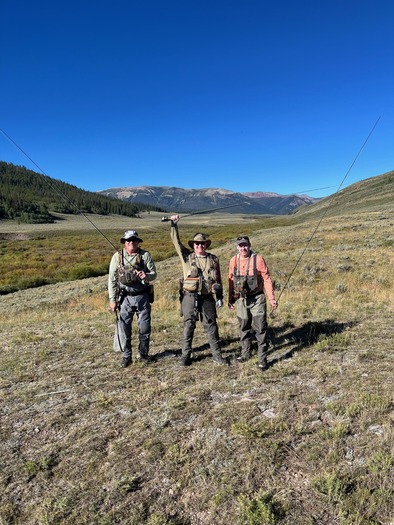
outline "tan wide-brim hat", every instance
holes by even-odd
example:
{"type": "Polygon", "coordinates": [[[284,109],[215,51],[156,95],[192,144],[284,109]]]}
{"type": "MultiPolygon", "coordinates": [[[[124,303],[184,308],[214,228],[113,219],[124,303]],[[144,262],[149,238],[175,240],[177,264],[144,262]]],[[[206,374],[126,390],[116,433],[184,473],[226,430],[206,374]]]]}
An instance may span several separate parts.
{"type": "Polygon", "coordinates": [[[203,242],[206,244],[206,248],[209,248],[210,244],[211,246],[211,241],[206,234],[200,233],[196,233],[193,239],[194,240],[189,240],[188,243],[191,248],[194,248],[194,243],[197,242],[203,242]]]}

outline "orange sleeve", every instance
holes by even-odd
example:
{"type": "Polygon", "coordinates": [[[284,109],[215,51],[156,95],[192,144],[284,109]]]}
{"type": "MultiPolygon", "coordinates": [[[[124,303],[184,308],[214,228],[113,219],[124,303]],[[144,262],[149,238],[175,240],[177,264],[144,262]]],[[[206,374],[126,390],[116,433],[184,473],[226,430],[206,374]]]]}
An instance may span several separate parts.
{"type": "Polygon", "coordinates": [[[273,284],[270,275],[268,267],[263,257],[257,254],[256,259],[256,264],[257,270],[261,275],[263,279],[265,293],[270,301],[275,301],[275,297],[273,288],[273,284]]]}
{"type": "Polygon", "coordinates": [[[229,302],[231,301],[233,294],[234,284],[233,280],[235,265],[236,260],[236,256],[235,256],[233,257],[232,257],[229,264],[228,281],[228,286],[229,302]]]}

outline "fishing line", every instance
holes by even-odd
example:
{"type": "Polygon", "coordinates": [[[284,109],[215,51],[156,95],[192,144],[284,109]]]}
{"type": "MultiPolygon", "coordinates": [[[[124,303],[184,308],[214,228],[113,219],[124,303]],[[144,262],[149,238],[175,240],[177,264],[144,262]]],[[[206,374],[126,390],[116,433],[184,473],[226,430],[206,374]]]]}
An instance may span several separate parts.
{"type": "Polygon", "coordinates": [[[299,195],[299,194],[308,193],[312,192],[317,191],[328,189],[335,187],[337,187],[334,185],[332,186],[330,186],[318,188],[313,189],[303,190],[295,192],[288,194],[284,195],[286,196],[299,195]]]}
{"type": "MultiPolygon", "coordinates": [[[[28,159],[29,159],[36,168],[47,178],[46,182],[69,204],[93,226],[107,241],[117,252],[119,250],[106,235],[96,225],[87,215],[80,210],[77,206],[58,186],[44,171],[22,148],[15,140],[13,140],[1,127],[0,130],[5,137],[28,159]]],[[[201,214],[206,213],[220,209],[234,207],[237,205],[228,205],[220,208],[216,208],[212,210],[206,210],[193,212],[184,216],[201,214]]],[[[147,228],[156,232],[162,228],[147,228]]],[[[163,217],[162,222],[168,221],[170,219],[167,217],[163,217]]]]}
{"type": "MultiPolygon", "coordinates": [[[[325,210],[312,234],[306,244],[301,254],[291,272],[277,299],[277,303],[282,295],[295,271],[304,255],[327,213],[334,201],[335,197],[342,187],[347,177],[375,129],[381,117],[379,116],[358,152],[346,173],[336,191],[331,197],[325,210]]],[[[32,162],[43,175],[47,177],[48,184],[61,196],[81,215],[102,235],[113,248],[117,251],[117,248],[111,241],[94,223],[87,215],[80,211],[73,201],[68,197],[61,190],[50,178],[24,150],[2,129],[0,127],[0,130],[7,139],[27,158],[32,162]]],[[[324,188],[318,188],[314,190],[304,190],[304,192],[318,191],[318,190],[330,188],[336,186],[329,186],[324,188]]],[[[204,213],[202,212],[190,213],[191,215],[204,213]]],[[[148,228],[155,230],[160,228],[148,228]]],[[[204,210],[204,212],[208,212],[210,210],[204,210]]],[[[227,207],[236,207],[234,205],[227,207]]]]}
{"type": "MultiPolygon", "coordinates": [[[[48,184],[69,204],[92,225],[115,250],[118,251],[118,249],[112,242],[94,223],[85,213],[81,212],[77,206],[58,186],[51,178],[46,175],[46,174],[28,154],[7,134],[4,130],[0,128],[0,130],[3,134],[17,149],[21,151],[23,155],[30,160],[33,164],[47,179],[48,184]]],[[[122,346],[120,340],[118,328],[119,320],[118,310],[115,310],[116,320],[116,330],[117,338],[120,350],[123,351],[122,346]]]]}
{"type": "Polygon", "coordinates": [[[328,211],[334,201],[335,197],[340,190],[344,183],[347,177],[361,153],[368,141],[376,127],[381,117],[379,116],[361,147],[358,152],[346,173],[341,182],[338,188],[329,201],[328,205],[320,219],[318,223],[311,236],[307,242],[302,252],[289,276],[278,297],[277,302],[278,303],[281,296],[288,284],[297,267],[304,255],[308,247],[316,233],[328,211]]]}
{"type": "Polygon", "coordinates": [[[117,252],[118,249],[112,242],[94,223],[86,214],[79,210],[76,204],[61,190],[56,184],[37,164],[3,129],[0,128],[0,130],[3,134],[24,156],[30,160],[33,164],[47,179],[47,183],[69,204],[76,210],[78,214],[82,215],[106,240],[117,252]]]}

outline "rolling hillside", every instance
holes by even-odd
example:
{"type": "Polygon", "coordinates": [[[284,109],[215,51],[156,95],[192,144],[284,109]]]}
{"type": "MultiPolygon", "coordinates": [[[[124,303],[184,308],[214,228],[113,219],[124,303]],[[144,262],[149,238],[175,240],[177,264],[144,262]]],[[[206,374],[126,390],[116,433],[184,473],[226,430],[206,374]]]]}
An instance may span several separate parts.
{"type": "Polygon", "coordinates": [[[83,213],[89,213],[105,215],[114,214],[134,217],[141,211],[146,209],[153,210],[161,210],[148,204],[130,203],[122,201],[77,188],[77,187],[35,172],[22,166],[16,166],[11,163],[0,161],[0,219],[15,219],[20,222],[31,223],[50,223],[55,221],[54,213],[76,214],[83,213]]]}
{"type": "Polygon", "coordinates": [[[320,216],[326,212],[330,216],[348,213],[353,213],[361,211],[384,211],[391,208],[394,201],[394,170],[384,174],[359,181],[332,195],[323,199],[312,206],[302,206],[293,212],[294,216],[301,218],[310,218],[320,216]]]}

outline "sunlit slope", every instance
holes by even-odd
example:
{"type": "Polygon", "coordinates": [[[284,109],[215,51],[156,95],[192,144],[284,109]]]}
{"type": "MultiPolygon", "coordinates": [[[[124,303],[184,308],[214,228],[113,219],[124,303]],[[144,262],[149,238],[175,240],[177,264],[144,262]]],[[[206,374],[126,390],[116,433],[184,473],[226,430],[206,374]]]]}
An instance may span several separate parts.
{"type": "Polygon", "coordinates": [[[299,218],[309,218],[315,215],[322,215],[322,213],[326,213],[330,215],[350,214],[356,212],[387,211],[393,208],[394,202],[394,170],[375,177],[368,178],[353,184],[339,191],[311,206],[304,206],[295,211],[293,214],[299,218]]]}

